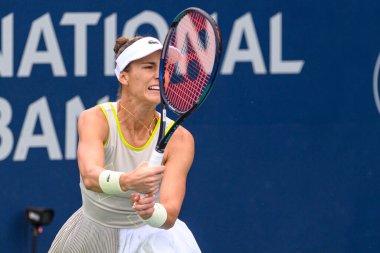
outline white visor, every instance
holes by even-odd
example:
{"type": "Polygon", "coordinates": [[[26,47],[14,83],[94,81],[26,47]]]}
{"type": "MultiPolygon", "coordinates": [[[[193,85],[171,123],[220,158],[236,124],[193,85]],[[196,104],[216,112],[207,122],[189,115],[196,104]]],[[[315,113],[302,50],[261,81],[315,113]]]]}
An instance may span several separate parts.
{"type": "Polygon", "coordinates": [[[162,50],[162,45],[160,41],[155,38],[151,37],[145,37],[136,41],[125,49],[118,57],[116,60],[116,64],[115,73],[119,81],[120,73],[133,61],[140,59],[153,53],[159,50],[162,50]]]}

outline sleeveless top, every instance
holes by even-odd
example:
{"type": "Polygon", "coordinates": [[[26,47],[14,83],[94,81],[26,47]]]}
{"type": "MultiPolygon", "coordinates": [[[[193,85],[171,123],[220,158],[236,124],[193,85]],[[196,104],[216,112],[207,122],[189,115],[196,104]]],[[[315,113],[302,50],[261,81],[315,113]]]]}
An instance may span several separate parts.
{"type": "MultiPolygon", "coordinates": [[[[149,161],[150,156],[155,148],[158,139],[159,127],[161,119],[159,119],[150,137],[143,147],[135,147],[129,144],[124,138],[122,134],[119,121],[117,115],[117,102],[109,102],[98,105],[101,109],[106,117],[109,127],[109,134],[106,142],[104,145],[105,165],[105,169],[116,171],[129,172],[135,169],[138,165],[144,161],[149,161]]],[[[133,208],[129,197],[135,191],[128,191],[124,193],[113,195],[91,191],[85,188],[82,178],[80,178],[80,189],[81,189],[83,212],[88,218],[107,227],[120,228],[138,227],[144,224],[133,208]]],[[[167,120],[167,129],[174,123],[168,117],[167,120]]],[[[158,203],[159,193],[156,193],[156,201],[158,203]]]]}

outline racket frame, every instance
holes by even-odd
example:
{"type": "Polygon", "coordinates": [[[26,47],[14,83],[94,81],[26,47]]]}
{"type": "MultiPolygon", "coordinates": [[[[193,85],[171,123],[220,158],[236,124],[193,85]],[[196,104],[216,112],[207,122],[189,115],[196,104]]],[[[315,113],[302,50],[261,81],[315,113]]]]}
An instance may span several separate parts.
{"type": "Polygon", "coordinates": [[[183,122],[188,116],[198,109],[201,104],[205,101],[213,86],[219,66],[220,58],[222,50],[222,45],[219,28],[214,19],[206,12],[199,8],[191,7],[184,10],[176,16],[172,23],[164,42],[160,58],[159,75],[159,81],[161,104],[160,102],[161,110],[161,121],[158,140],[156,147],[156,151],[159,153],[163,153],[166,146],[175,131],[183,122]],[[210,22],[211,25],[215,34],[215,38],[217,42],[214,65],[210,75],[210,79],[206,87],[196,104],[186,112],[181,112],[172,106],[170,104],[165,95],[164,85],[165,81],[166,54],[169,49],[170,38],[171,38],[182,17],[190,12],[197,12],[210,22]],[[174,123],[168,131],[166,131],[166,109],[167,107],[176,114],[180,116],[174,123]]]}

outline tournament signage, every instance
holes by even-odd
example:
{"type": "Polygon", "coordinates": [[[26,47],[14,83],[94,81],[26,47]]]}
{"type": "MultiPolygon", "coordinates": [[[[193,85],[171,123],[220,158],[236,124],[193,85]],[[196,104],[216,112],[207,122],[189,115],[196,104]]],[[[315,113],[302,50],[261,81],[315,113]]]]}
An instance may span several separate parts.
{"type": "MultiPolygon", "coordinates": [[[[96,47],[97,52],[103,52],[103,76],[114,76],[114,64],[112,47],[117,36],[118,25],[118,18],[116,13],[103,17],[102,12],[64,12],[58,24],[54,24],[50,13],[46,13],[32,21],[26,38],[25,45],[21,51],[21,58],[15,60],[15,23],[17,23],[17,14],[11,12],[1,19],[0,79],[11,78],[33,78],[36,74],[32,71],[42,65],[49,66],[51,71],[45,71],[44,75],[60,78],[88,77],[88,55],[89,47],[96,47]],[[58,34],[64,27],[71,27],[73,40],[69,43],[73,49],[73,55],[63,55],[58,34]],[[88,37],[88,30],[104,28],[102,39],[104,43],[103,49],[100,43],[92,44],[93,39],[88,37]],[[69,73],[65,64],[69,59],[73,59],[73,73],[69,73]],[[44,50],[39,48],[39,44],[45,44],[44,50]]],[[[0,97],[1,106],[0,110],[4,116],[0,120],[1,133],[3,142],[0,148],[0,161],[11,157],[12,161],[26,161],[29,148],[46,148],[50,160],[76,159],[76,121],[79,114],[85,108],[79,96],[76,96],[65,102],[66,114],[65,138],[64,142],[65,152],[61,151],[47,97],[42,97],[30,104],[27,109],[19,140],[15,140],[15,135],[9,125],[12,121],[14,109],[6,97],[0,97]],[[37,136],[33,134],[37,124],[41,123],[42,133],[37,136]],[[13,157],[10,151],[15,150],[13,157]]],[[[221,75],[234,75],[237,63],[249,63],[252,67],[252,73],[261,75],[270,74],[299,74],[302,70],[305,60],[285,60],[282,54],[283,48],[282,36],[283,30],[282,13],[278,13],[271,17],[269,21],[270,36],[269,45],[269,60],[268,65],[264,59],[254,21],[251,13],[247,12],[233,21],[232,28],[228,40],[220,72],[221,75]],[[239,47],[243,42],[247,44],[246,48],[239,47]]],[[[123,34],[135,34],[141,26],[148,24],[154,28],[159,38],[163,41],[168,29],[168,24],[161,14],[151,11],[143,11],[123,23],[123,34]]],[[[98,103],[109,100],[107,96],[98,99],[98,103]]],[[[218,18],[218,13],[214,13],[214,17],[218,18]]]]}
{"type": "Polygon", "coordinates": [[[25,223],[24,211],[39,207],[51,208],[56,215],[38,239],[38,251],[46,252],[62,224],[81,204],[77,159],[77,119],[82,111],[99,103],[116,100],[118,81],[114,74],[114,42],[121,35],[139,35],[156,37],[162,42],[175,15],[187,7],[197,6],[212,14],[220,29],[223,51],[213,90],[206,103],[184,126],[193,134],[195,141],[195,160],[189,173],[185,200],[180,216],[190,228],[203,252],[315,252],[334,253],[379,252],[380,174],[378,169],[380,148],[378,141],[380,137],[380,55],[380,0],[348,1],[248,1],[239,0],[178,2],[174,6],[172,1],[117,2],[72,0],[39,2],[13,0],[0,2],[0,186],[0,200],[4,204],[0,211],[0,248],[7,252],[30,252],[30,225],[25,223]]]}

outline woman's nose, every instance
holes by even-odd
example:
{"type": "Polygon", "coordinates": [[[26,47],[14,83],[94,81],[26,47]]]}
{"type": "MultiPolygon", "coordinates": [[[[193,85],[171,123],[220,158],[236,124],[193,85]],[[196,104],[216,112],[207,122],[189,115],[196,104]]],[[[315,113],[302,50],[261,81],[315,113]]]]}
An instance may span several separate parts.
{"type": "Polygon", "coordinates": [[[159,67],[157,67],[157,70],[155,72],[155,78],[158,79],[159,77],[159,67]]]}

